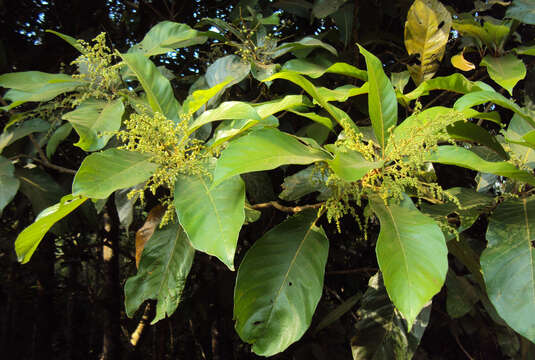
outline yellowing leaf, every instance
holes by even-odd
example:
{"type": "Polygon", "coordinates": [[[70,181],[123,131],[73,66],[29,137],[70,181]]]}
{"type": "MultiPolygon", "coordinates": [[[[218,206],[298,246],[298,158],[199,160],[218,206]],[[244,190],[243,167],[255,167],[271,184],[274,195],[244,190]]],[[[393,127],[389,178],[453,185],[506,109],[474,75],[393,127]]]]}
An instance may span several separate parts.
{"type": "Polygon", "coordinates": [[[418,63],[416,64],[407,66],[412,78],[417,85],[433,77],[437,70],[444,55],[445,49],[452,23],[452,19],[450,14],[446,8],[437,0],[416,0],[411,7],[408,12],[404,35],[405,41],[405,45],[409,55],[418,55],[418,63]]]}
{"type": "Polygon", "coordinates": [[[454,67],[460,70],[465,71],[469,71],[475,69],[475,65],[472,63],[466,60],[463,55],[463,52],[459,53],[460,54],[455,55],[451,58],[451,62],[454,67]]]}
{"type": "Polygon", "coordinates": [[[141,228],[136,232],[135,237],[135,245],[136,251],[135,255],[136,263],[136,267],[139,267],[139,264],[143,250],[147,242],[152,236],[154,232],[158,226],[164,214],[165,210],[161,205],[157,205],[150,210],[148,214],[145,222],[141,228]]]}

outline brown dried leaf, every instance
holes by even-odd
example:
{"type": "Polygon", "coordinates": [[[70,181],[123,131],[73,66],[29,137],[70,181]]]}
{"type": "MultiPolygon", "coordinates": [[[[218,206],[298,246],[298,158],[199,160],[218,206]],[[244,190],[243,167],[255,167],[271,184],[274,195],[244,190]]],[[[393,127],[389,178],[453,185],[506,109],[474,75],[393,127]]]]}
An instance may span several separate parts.
{"type": "Polygon", "coordinates": [[[147,218],[144,224],[136,233],[135,239],[136,255],[135,254],[136,262],[136,267],[138,267],[142,252],[147,242],[153,234],[156,228],[159,224],[163,216],[165,209],[161,205],[157,205],[150,210],[148,214],[147,218]]]}

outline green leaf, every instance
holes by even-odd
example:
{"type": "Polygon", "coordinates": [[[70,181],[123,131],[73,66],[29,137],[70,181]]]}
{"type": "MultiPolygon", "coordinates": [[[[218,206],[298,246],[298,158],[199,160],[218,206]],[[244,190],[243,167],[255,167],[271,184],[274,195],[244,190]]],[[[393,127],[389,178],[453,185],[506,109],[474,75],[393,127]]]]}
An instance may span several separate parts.
{"type": "Polygon", "coordinates": [[[313,331],[313,335],[315,335],[322,330],[328,327],[340,319],[344,315],[350,311],[351,311],[354,306],[360,301],[362,297],[362,293],[357,293],[348,299],[344,301],[325,316],[313,331]]]}
{"type": "Polygon", "coordinates": [[[343,43],[346,48],[350,45],[352,37],[354,22],[354,8],[355,10],[354,4],[347,4],[334,13],[332,17],[335,23],[338,28],[340,35],[340,39],[343,43]]]}
{"type": "Polygon", "coordinates": [[[322,19],[336,12],[340,7],[342,5],[347,1],[345,0],[315,0],[312,9],[312,15],[318,19],[322,19]]]}
{"type": "Polygon", "coordinates": [[[410,73],[407,71],[404,71],[396,73],[391,73],[390,75],[392,86],[402,94],[405,88],[409,81],[410,77],[410,73]]]}
{"type": "Polygon", "coordinates": [[[465,13],[457,15],[459,17],[452,22],[452,27],[462,35],[468,41],[468,45],[474,45],[480,50],[484,50],[484,47],[488,47],[494,50],[494,52],[501,53],[503,52],[503,46],[511,30],[511,22],[509,21],[498,20],[489,16],[481,16],[476,19],[473,15],[465,13]],[[483,25],[480,24],[479,20],[483,20],[483,25]]]}
{"type": "Polygon", "coordinates": [[[82,54],[85,54],[85,50],[78,40],[68,35],[63,34],[55,31],[53,30],[48,30],[48,28],[45,32],[54,34],[55,35],[59,37],[68,43],[72,46],[82,54]]]}
{"type": "Polygon", "coordinates": [[[475,288],[474,287],[465,276],[458,276],[450,270],[446,279],[447,296],[446,301],[446,307],[448,314],[454,319],[461,318],[472,310],[475,303],[479,302],[479,297],[475,288]]]}
{"type": "Polygon", "coordinates": [[[485,84],[480,82],[473,82],[469,80],[461,74],[456,73],[448,76],[434,78],[423,82],[415,89],[409,93],[402,96],[404,99],[413,100],[423,96],[428,95],[430,91],[437,90],[444,90],[464,94],[476,91],[490,90],[493,91],[492,88],[485,84]]]}
{"type": "Polygon", "coordinates": [[[109,140],[113,136],[112,132],[119,131],[121,124],[121,120],[125,110],[124,105],[120,98],[112,102],[108,102],[99,100],[88,100],[79,105],[75,110],[64,114],[62,118],[70,122],[81,139],[74,145],[85,151],[96,151],[105,147],[109,140]]]}
{"type": "Polygon", "coordinates": [[[364,83],[361,87],[357,87],[353,85],[344,85],[334,89],[330,89],[323,87],[317,87],[318,95],[328,102],[334,101],[341,102],[346,102],[350,96],[351,97],[368,93],[369,89],[368,83],[364,83]]]}
{"type": "Polygon", "coordinates": [[[397,101],[395,92],[392,85],[383,70],[383,66],[380,60],[358,44],[361,53],[365,58],[367,67],[368,75],[369,92],[368,97],[368,106],[370,118],[375,135],[384,153],[389,135],[388,129],[395,126],[398,120],[397,101]]]}
{"type": "Polygon", "coordinates": [[[23,122],[23,123],[17,126],[11,126],[5,130],[0,136],[0,154],[4,148],[10,145],[16,141],[30,134],[35,133],[47,132],[50,127],[49,123],[43,120],[38,118],[34,118],[23,122]]]}
{"type": "Polygon", "coordinates": [[[308,194],[315,192],[319,192],[318,199],[320,201],[324,200],[330,197],[332,192],[326,184],[329,174],[319,170],[313,165],[312,165],[290,176],[284,178],[284,181],[280,187],[284,190],[279,194],[279,198],[286,201],[295,201],[308,194]]]}
{"type": "Polygon", "coordinates": [[[146,94],[149,105],[154,112],[158,112],[170,119],[176,121],[178,120],[178,114],[180,106],[174,95],[172,87],[169,81],[161,73],[156,67],[152,61],[139,52],[125,54],[120,54],[122,59],[135,74],[138,80],[142,86],[146,94]]]}
{"type": "Polygon", "coordinates": [[[208,86],[213,87],[223,82],[231,80],[224,88],[225,89],[230,87],[240,82],[247,77],[251,69],[250,63],[243,61],[238,55],[227,55],[217,60],[207,68],[205,76],[208,86]]]}
{"type": "Polygon", "coordinates": [[[306,96],[302,95],[288,95],[284,97],[276,100],[274,100],[255,104],[251,104],[255,109],[259,116],[263,119],[267,118],[268,116],[300,106],[307,106],[311,105],[309,100],[306,96]]]}
{"type": "Polygon", "coordinates": [[[293,110],[287,110],[290,112],[299,116],[307,118],[331,130],[335,129],[334,128],[334,125],[331,119],[327,117],[319,115],[314,112],[301,112],[293,110]]]}
{"type": "Polygon", "coordinates": [[[386,291],[381,274],[378,273],[369,279],[368,288],[362,299],[361,306],[358,312],[359,320],[356,324],[356,333],[351,341],[353,359],[358,360],[372,359],[377,360],[411,360],[418,346],[429,321],[431,310],[431,304],[426,305],[417,318],[411,330],[408,329],[407,322],[396,309],[390,300],[386,291]]]}
{"type": "Polygon", "coordinates": [[[203,89],[195,91],[187,97],[182,106],[182,110],[181,111],[183,114],[191,116],[204,105],[212,98],[218,94],[231,80],[227,80],[208,89],[203,89]]]}
{"type": "Polygon", "coordinates": [[[4,95],[4,99],[12,101],[9,105],[0,108],[7,111],[17,106],[29,101],[38,102],[42,102],[50,100],[63,93],[73,91],[77,88],[86,84],[86,81],[77,80],[66,74],[53,74],[35,71],[8,73],[0,76],[0,86],[11,89],[4,95]]]}
{"type": "Polygon", "coordinates": [[[462,147],[446,145],[447,146],[440,146],[426,159],[428,161],[450,165],[454,165],[485,173],[489,173],[507,177],[520,181],[525,182],[531,185],[535,185],[535,177],[529,173],[518,169],[510,163],[506,162],[492,162],[484,160],[473,152],[462,147]]]}
{"type": "Polygon", "coordinates": [[[20,185],[20,181],[14,175],[14,167],[10,160],[9,160],[4,157],[0,156],[0,214],[1,214],[6,205],[13,199],[16,194],[18,190],[20,185]]]}
{"type": "Polygon", "coordinates": [[[206,142],[206,146],[212,148],[216,147],[225,142],[243,133],[259,123],[259,120],[243,119],[238,119],[240,120],[225,121],[220,124],[215,130],[213,135],[210,140],[206,142]]]}
{"type": "Polygon", "coordinates": [[[296,164],[303,165],[332,158],[326,152],[307,146],[294,137],[288,134],[275,129],[265,128],[248,134],[230,143],[228,147],[223,151],[221,156],[217,163],[214,178],[214,184],[216,185],[233,176],[249,172],[274,169],[282,165],[291,164],[296,164]]]}
{"type": "Polygon", "coordinates": [[[354,182],[359,180],[367,174],[370,170],[381,168],[385,162],[381,161],[372,162],[366,160],[359,152],[351,150],[347,151],[340,151],[340,149],[333,149],[336,157],[332,160],[327,160],[327,162],[334,173],[344,180],[350,182],[354,182]]]}
{"type": "Polygon", "coordinates": [[[513,330],[535,343],[535,280],[534,276],[535,270],[534,259],[535,255],[532,243],[535,232],[535,199],[527,199],[508,199],[498,206],[490,218],[486,236],[488,243],[487,247],[483,252],[480,260],[489,298],[499,314],[513,330]]]}
{"type": "MultiPolygon", "coordinates": [[[[199,174],[189,176],[183,175],[179,176],[175,185],[174,196],[174,203],[179,221],[195,249],[217,257],[232,270],[234,270],[234,257],[239,233],[244,221],[245,186],[242,179],[238,176],[229,177],[215,186],[212,186],[210,176],[199,174]]],[[[213,175],[213,163],[209,163],[208,170],[213,175]]]]}
{"type": "Polygon", "coordinates": [[[72,130],[72,126],[68,121],[55,130],[48,141],[46,147],[46,155],[50,160],[60,143],[64,141],[70,134],[72,130]]]}
{"type": "Polygon", "coordinates": [[[437,71],[444,56],[446,46],[452,24],[452,17],[448,10],[437,0],[416,0],[412,5],[408,11],[404,34],[405,46],[409,55],[414,55],[418,56],[418,63],[411,65],[406,65],[414,82],[418,85],[424,81],[432,78],[437,71]]]}
{"type": "Polygon", "coordinates": [[[234,310],[235,328],[241,339],[253,345],[252,349],[257,355],[270,356],[283,351],[291,344],[300,339],[310,325],[311,320],[322,293],[324,272],[328,254],[329,243],[322,229],[315,227],[316,211],[304,211],[288,219],[270,230],[249,249],[239,267],[234,295],[234,310]]]}
{"type": "Polygon", "coordinates": [[[339,62],[332,64],[331,63],[325,64],[321,64],[303,59],[293,59],[288,61],[283,65],[282,70],[287,71],[291,71],[314,78],[318,78],[327,73],[332,73],[344,75],[365,81],[368,79],[367,72],[346,63],[339,62]]]}
{"type": "MultiPolygon", "coordinates": [[[[30,202],[34,213],[37,214],[56,203],[58,199],[66,195],[67,193],[48,173],[38,167],[30,169],[17,167],[15,170],[15,174],[20,181],[20,192],[25,195],[30,202]]],[[[51,231],[54,232],[54,227],[51,231]]]]}
{"type": "Polygon", "coordinates": [[[248,119],[261,121],[262,119],[254,108],[250,105],[246,103],[238,101],[227,101],[229,102],[224,102],[215,109],[209,110],[204,112],[191,123],[189,127],[189,132],[191,133],[205,124],[221,120],[248,119]]]}
{"type": "Polygon", "coordinates": [[[525,121],[518,115],[514,114],[505,133],[505,139],[509,144],[512,153],[525,164],[533,170],[535,167],[535,150],[525,142],[524,136],[529,133],[535,130],[535,127],[525,121]]]}
{"type": "Polygon", "coordinates": [[[50,228],[57,222],[81,205],[87,198],[82,196],[68,195],[61,199],[60,203],[54,205],[44,210],[38,215],[33,224],[24,229],[18,236],[15,242],[15,249],[19,262],[24,263],[28,262],[42,239],[50,228]]]}
{"type": "Polygon", "coordinates": [[[277,79],[284,79],[290,81],[299,86],[306,92],[318,103],[345,129],[350,129],[355,132],[359,133],[359,130],[355,124],[345,112],[328,103],[328,101],[322,97],[317,88],[308,80],[297,73],[289,71],[282,71],[265,80],[266,81],[271,81],[277,79]]]}
{"type": "Polygon", "coordinates": [[[454,109],[461,111],[471,107],[489,102],[491,102],[508,109],[514,112],[519,115],[533,126],[535,127],[535,121],[531,117],[529,113],[525,111],[512,101],[506,98],[500,94],[496,92],[484,91],[479,91],[464,95],[456,101],[454,105],[454,109]]]}
{"type": "Polygon", "coordinates": [[[157,299],[156,312],[152,324],[173,314],[179,304],[188,274],[191,268],[195,252],[190,243],[183,229],[177,224],[172,224],[160,229],[156,229],[145,245],[141,257],[137,274],[126,281],[125,288],[125,308],[128,316],[132,317],[141,304],[148,299],[157,299]]]}
{"type": "Polygon", "coordinates": [[[526,68],[522,60],[518,59],[514,54],[507,54],[500,57],[494,57],[486,54],[479,65],[487,67],[487,70],[491,78],[497,83],[508,91],[512,96],[513,92],[513,89],[518,82],[526,77],[526,68]]]}
{"type": "Polygon", "coordinates": [[[495,136],[491,135],[487,130],[473,123],[466,121],[459,121],[447,127],[448,134],[455,140],[468,141],[476,142],[486,146],[498,153],[503,159],[508,160],[509,156],[498,141],[495,136]]]}
{"type": "Polygon", "coordinates": [[[115,191],[121,189],[131,187],[147,180],[154,173],[158,166],[150,162],[150,155],[122,150],[112,148],[104,151],[91,154],[85,158],[75,176],[72,187],[73,194],[78,195],[82,195],[94,199],[105,199],[115,191]]]}
{"type": "Polygon", "coordinates": [[[130,53],[139,51],[148,57],[167,53],[173,51],[178,48],[188,47],[193,45],[202,44],[207,40],[206,36],[196,30],[185,24],[168,21],[163,21],[152,27],[147,33],[141,42],[131,47],[128,52],[130,53]]]}
{"type": "Polygon", "coordinates": [[[535,46],[521,46],[519,47],[511,49],[517,54],[520,55],[526,55],[535,56],[535,46]]]}
{"type": "Polygon", "coordinates": [[[299,51],[304,51],[303,55],[306,54],[305,56],[297,56],[300,57],[304,57],[315,48],[321,48],[326,50],[337,57],[338,54],[335,48],[330,45],[319,40],[311,37],[306,37],[296,42],[282,43],[281,45],[274,49],[272,54],[270,54],[273,59],[277,58],[289,52],[295,53],[299,51]]]}
{"type": "Polygon", "coordinates": [[[526,24],[535,25],[535,7],[532,0],[514,0],[511,6],[507,9],[506,13],[506,17],[512,18],[517,20],[526,24]]]}
{"type": "Polygon", "coordinates": [[[448,266],[446,242],[440,228],[432,218],[424,215],[416,209],[410,198],[406,197],[400,204],[390,204],[386,205],[380,197],[371,197],[369,203],[372,209],[379,219],[381,225],[376,247],[377,260],[384,277],[384,282],[388,293],[394,304],[407,321],[409,332],[412,327],[417,316],[425,305],[441,288],[445,280],[448,266]]]}

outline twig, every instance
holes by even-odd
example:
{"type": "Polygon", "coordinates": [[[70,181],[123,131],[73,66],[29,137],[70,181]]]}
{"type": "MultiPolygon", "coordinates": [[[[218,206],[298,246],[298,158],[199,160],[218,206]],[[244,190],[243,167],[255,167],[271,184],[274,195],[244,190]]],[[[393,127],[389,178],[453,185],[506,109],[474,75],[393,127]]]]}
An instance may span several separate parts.
{"type": "Polygon", "coordinates": [[[299,206],[291,207],[285,206],[281,204],[276,201],[270,201],[270,202],[255,204],[256,205],[251,205],[251,208],[256,209],[261,209],[266,208],[273,207],[283,212],[287,212],[294,213],[302,211],[308,209],[316,209],[321,207],[324,203],[324,202],[314,204],[310,204],[299,206]]]}
{"type": "Polygon", "coordinates": [[[368,272],[375,272],[379,270],[376,268],[370,267],[366,267],[364,268],[349,269],[343,270],[338,270],[330,271],[326,272],[326,275],[348,274],[364,272],[370,273],[368,272]]]}
{"type": "Polygon", "coordinates": [[[132,334],[130,338],[130,342],[132,346],[136,346],[142,334],[144,329],[149,322],[150,320],[151,307],[151,303],[147,303],[144,310],[142,317],[138,325],[135,330],[132,334]]]}
{"type": "Polygon", "coordinates": [[[460,341],[460,340],[457,333],[451,324],[450,325],[450,330],[452,333],[457,344],[461,350],[469,360],[474,360],[474,359],[466,350],[460,341]]]}
{"type": "Polygon", "coordinates": [[[76,171],[71,169],[65,168],[64,167],[53,164],[47,159],[46,155],[39,145],[35,139],[32,134],[31,135],[30,133],[29,138],[33,144],[37,151],[40,159],[34,159],[34,160],[39,162],[40,163],[44,166],[58,171],[64,173],[72,174],[76,174],[76,171]]]}

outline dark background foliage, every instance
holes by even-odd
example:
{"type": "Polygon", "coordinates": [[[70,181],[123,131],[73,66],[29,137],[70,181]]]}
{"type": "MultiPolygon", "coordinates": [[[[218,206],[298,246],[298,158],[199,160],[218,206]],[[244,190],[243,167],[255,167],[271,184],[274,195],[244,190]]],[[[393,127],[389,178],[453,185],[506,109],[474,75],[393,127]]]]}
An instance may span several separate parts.
{"type": "MultiPolygon", "coordinates": [[[[233,331],[232,299],[235,274],[219,262],[203,254],[198,254],[187,284],[183,302],[171,317],[145,329],[140,342],[134,349],[129,343],[129,336],[137,326],[142,310],[131,320],[124,313],[122,288],[126,279],[135,273],[134,251],[134,232],[140,227],[147,213],[139,207],[129,231],[120,231],[119,256],[116,264],[103,264],[102,245],[105,238],[104,225],[90,207],[83,208],[60,225],[68,227],[62,237],[47,235],[29,264],[22,266],[16,260],[12,246],[16,235],[34,219],[32,202],[59,198],[59,194],[69,192],[71,176],[43,169],[39,181],[55,184],[56,192],[35,194],[36,199],[20,193],[2,214],[0,229],[0,357],[7,359],[86,359],[107,358],[158,359],[250,359],[257,358],[233,331]],[[115,355],[101,356],[110,350],[115,355]]],[[[70,63],[77,55],[75,49],[45,30],[52,29],[87,41],[101,32],[106,32],[109,44],[121,52],[140,40],[151,27],[163,20],[182,22],[193,26],[205,16],[230,20],[239,16],[239,7],[235,1],[203,1],[35,0],[0,0],[0,72],[38,70],[47,72],[72,71],[70,63]]],[[[367,243],[353,221],[342,222],[341,234],[330,224],[323,224],[329,233],[331,245],[323,296],[310,329],[300,341],[274,359],[351,359],[350,344],[356,315],[350,312],[330,326],[315,334],[314,329],[328,312],[358,292],[365,291],[368,279],[377,269],[374,250],[377,229],[371,224],[367,243]]],[[[349,44],[344,45],[332,20],[297,16],[288,7],[280,16],[292,22],[281,30],[280,37],[297,40],[306,34],[315,34],[337,47],[343,61],[364,67],[353,45],[357,40],[382,59],[388,71],[403,71],[408,59],[403,44],[403,27],[410,0],[353,0],[351,10],[355,19],[349,44]]],[[[416,359],[463,359],[468,352],[478,359],[501,359],[502,355],[492,323],[488,318],[480,315],[453,320],[445,312],[445,291],[435,297],[430,323],[416,355],[416,359]]],[[[208,64],[230,50],[204,45],[185,49],[157,58],[156,63],[164,64],[178,76],[173,82],[177,96],[181,99],[197,75],[204,72],[208,64]]],[[[266,173],[245,175],[249,200],[254,203],[276,200],[282,178],[300,169],[296,166],[266,173]]],[[[236,263],[240,261],[246,249],[269,228],[283,219],[285,215],[267,208],[258,222],[244,227],[241,234],[236,263]]],[[[64,167],[76,169],[84,155],[71,146],[74,138],[61,145],[53,160],[64,167]]],[[[257,85],[233,88],[230,97],[248,100],[269,98],[287,90],[274,87],[262,94],[257,85]]],[[[438,167],[437,172],[448,172],[446,187],[465,185],[474,177],[467,171],[438,167]]],[[[281,5],[266,0],[245,2],[268,15],[281,5]]],[[[472,2],[463,0],[441,1],[459,12],[472,10],[472,2]]],[[[343,106],[358,121],[367,117],[358,111],[366,105],[354,101],[343,106]]],[[[484,218],[469,233],[477,241],[483,241],[484,218]]],[[[448,57],[456,52],[448,51],[439,75],[453,73],[448,57]]],[[[117,218],[112,206],[106,206],[110,224],[118,230],[117,218]]],[[[287,117],[280,125],[296,129],[299,125],[287,117]]],[[[491,14],[501,19],[504,8],[494,7],[491,14]]],[[[453,99],[446,95],[437,104],[451,105],[453,99]]],[[[479,81],[484,75],[476,72],[471,78],[479,81]]],[[[328,86],[333,88],[338,80],[334,76],[328,86]]],[[[455,40],[451,40],[447,49],[456,48],[455,40]]],[[[5,115],[0,121],[3,126],[8,120],[5,115]]]]}

